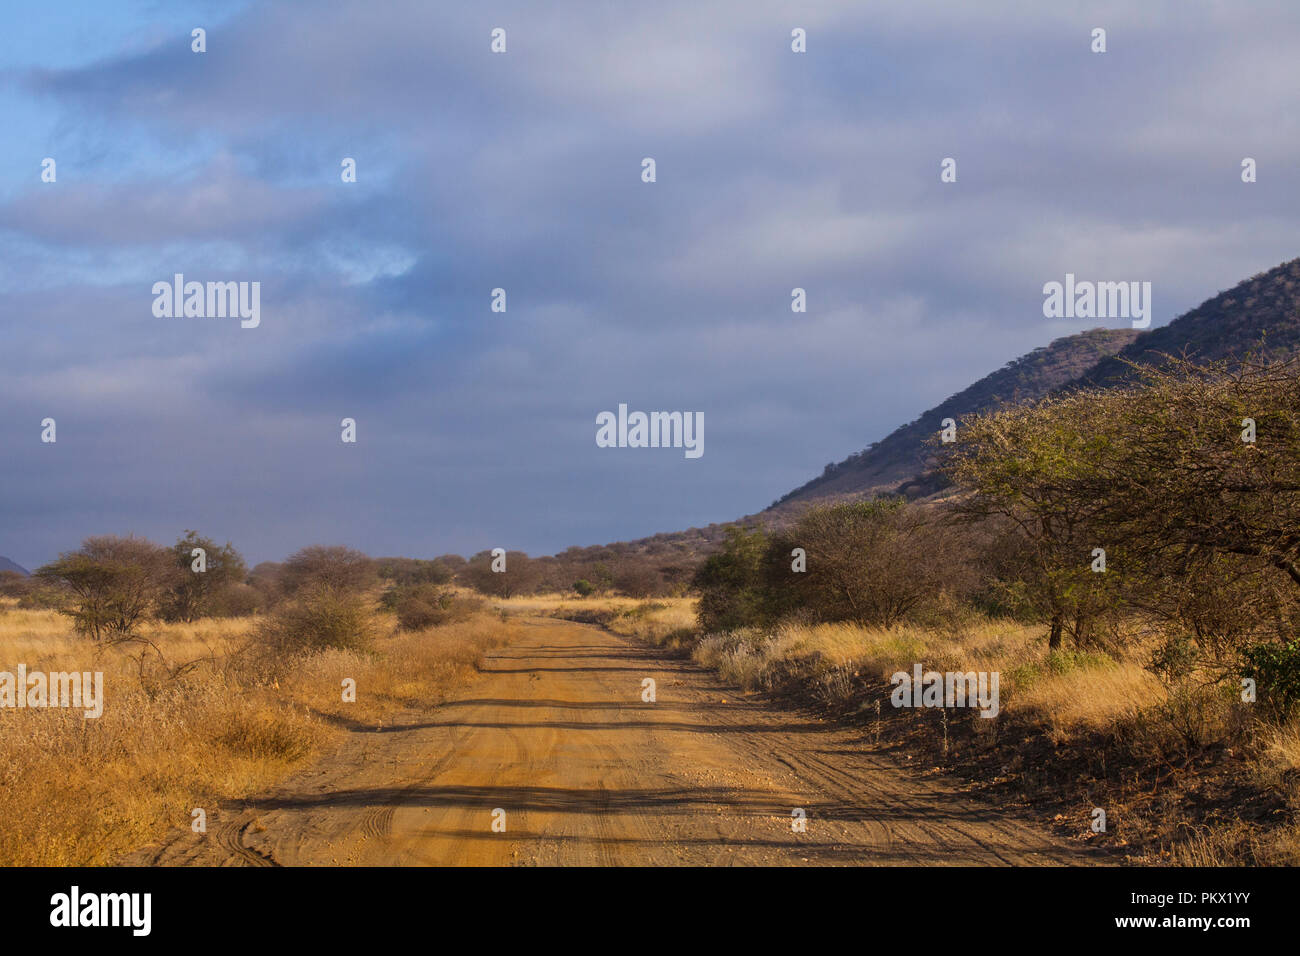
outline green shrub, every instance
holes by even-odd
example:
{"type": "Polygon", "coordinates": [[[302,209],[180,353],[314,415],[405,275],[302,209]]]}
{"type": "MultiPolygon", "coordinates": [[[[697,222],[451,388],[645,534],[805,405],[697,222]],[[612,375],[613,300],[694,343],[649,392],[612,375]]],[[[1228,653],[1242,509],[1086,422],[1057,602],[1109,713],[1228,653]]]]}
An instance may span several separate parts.
{"type": "Polygon", "coordinates": [[[1242,653],[1245,665],[1243,674],[1256,680],[1260,702],[1277,716],[1286,716],[1293,712],[1300,703],[1300,640],[1293,640],[1287,643],[1259,643],[1247,646],[1242,653]]]}
{"type": "Polygon", "coordinates": [[[1193,672],[1199,657],[1199,650],[1191,638],[1178,634],[1163,641],[1152,654],[1146,666],[1148,670],[1156,674],[1167,685],[1172,685],[1186,679],[1193,672]]]}
{"type": "Polygon", "coordinates": [[[748,531],[737,526],[726,528],[726,539],[722,549],[707,558],[696,573],[694,584],[700,594],[696,614],[701,628],[705,633],[731,630],[770,623],[774,617],[771,594],[766,582],[769,539],[763,530],[748,531]]]}

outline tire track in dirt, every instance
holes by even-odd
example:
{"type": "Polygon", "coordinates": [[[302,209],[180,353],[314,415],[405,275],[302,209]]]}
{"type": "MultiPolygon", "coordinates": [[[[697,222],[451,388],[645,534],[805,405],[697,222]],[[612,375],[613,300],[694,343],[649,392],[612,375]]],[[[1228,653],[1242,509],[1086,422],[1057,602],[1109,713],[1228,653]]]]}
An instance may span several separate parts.
{"type": "Polygon", "coordinates": [[[247,805],[233,840],[223,829],[199,848],[192,839],[177,839],[146,861],[167,864],[272,861],[285,865],[697,865],[1084,864],[1096,861],[1089,851],[1054,837],[1026,819],[978,801],[944,776],[921,776],[872,744],[867,734],[743,698],[689,661],[664,657],[643,644],[588,625],[539,618],[511,644],[486,654],[483,674],[457,699],[406,715],[389,727],[354,729],[337,752],[247,805]],[[657,702],[641,701],[642,678],[656,679],[657,702]],[[807,832],[795,832],[790,820],[796,807],[807,812],[807,832]],[[506,810],[506,832],[492,832],[492,810],[506,810]]]}
{"type": "Polygon", "coordinates": [[[254,850],[245,843],[245,837],[253,822],[252,819],[241,818],[235,821],[219,824],[215,832],[216,841],[243,865],[267,867],[280,865],[271,856],[254,850]]]}

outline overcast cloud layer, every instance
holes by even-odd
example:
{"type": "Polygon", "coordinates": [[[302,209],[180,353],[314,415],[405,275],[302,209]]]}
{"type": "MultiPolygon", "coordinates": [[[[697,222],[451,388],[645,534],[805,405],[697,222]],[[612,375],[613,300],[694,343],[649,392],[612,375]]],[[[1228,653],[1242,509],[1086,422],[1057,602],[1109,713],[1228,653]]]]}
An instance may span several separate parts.
{"type": "Polygon", "coordinates": [[[251,560],[277,559],[307,543],[345,543],[373,553],[424,556],[502,546],[541,554],[747,515],[1016,356],[1100,321],[1044,319],[1042,283],[1064,277],[1151,280],[1158,325],[1243,278],[1299,255],[1300,147],[1294,66],[1300,31],[1294,3],[859,3],[457,3],[319,2],[63,4],[56,13],[24,4],[0,42],[0,450],[0,552],[31,568],[92,534],[137,532],[170,543],[185,527],[235,542],[251,560]],[[704,412],[706,454],[596,447],[594,416],[618,405],[704,412]],[[189,279],[261,281],[261,327],[242,330],[237,319],[154,318],[151,285],[179,271],[189,279]],[[489,52],[491,28],[507,29],[508,53],[489,52]],[[1108,53],[1090,53],[1091,28],[1108,30],[1108,53]],[[957,183],[939,183],[940,160],[957,158],[957,183]],[[792,287],[807,289],[808,314],[791,314],[792,287]],[[356,158],[359,182],[340,182],[341,158],[356,158]],[[357,419],[358,443],[340,442],[341,418],[357,419]],[[807,54],[790,52],[791,28],[807,29],[807,54]],[[190,29],[207,28],[207,53],[191,53],[190,29]],[[489,311],[492,288],[507,289],[508,313],[489,311]],[[44,417],[58,420],[57,444],[39,442],[44,417]],[[1240,182],[1244,156],[1258,160],[1259,182],[1240,182]],[[58,183],[40,182],[42,158],[57,159],[58,183]],[[645,156],[656,158],[658,182],[640,181],[645,156]]]}

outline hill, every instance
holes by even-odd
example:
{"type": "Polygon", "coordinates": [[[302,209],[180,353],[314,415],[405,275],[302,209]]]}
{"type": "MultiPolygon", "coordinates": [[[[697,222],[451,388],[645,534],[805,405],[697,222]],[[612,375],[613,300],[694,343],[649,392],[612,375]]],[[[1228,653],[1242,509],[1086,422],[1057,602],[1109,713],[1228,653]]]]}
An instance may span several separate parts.
{"type": "Polygon", "coordinates": [[[1160,355],[1187,355],[1201,361],[1241,358],[1252,352],[1279,358],[1300,353],[1300,259],[1295,259],[1258,274],[1215,296],[1167,325],[1147,331],[1113,356],[1101,361],[1081,379],[1079,384],[1108,384],[1123,380],[1131,375],[1131,369],[1124,361],[1152,363],[1159,361],[1160,355]]]}
{"type": "MultiPolygon", "coordinates": [[[[891,489],[916,497],[939,490],[942,483],[927,471],[927,440],[939,431],[942,420],[989,409],[1005,402],[1036,399],[1062,389],[1122,381],[1132,374],[1124,361],[1157,362],[1161,354],[1185,354],[1204,361],[1262,352],[1274,356],[1300,354],[1300,258],[1256,275],[1215,296],[1166,325],[1145,331],[1099,328],[1061,338],[1011,362],[892,432],[884,439],[827,468],[823,474],[788,493],[763,512],[737,519],[734,524],[779,526],[816,500],[863,497],[891,489]]],[[[562,556],[578,562],[604,561],[614,558],[649,559],[690,569],[723,540],[726,524],[714,525],[592,548],[573,548],[562,556]]]]}
{"type": "Polygon", "coordinates": [[[940,430],[943,419],[986,410],[1007,402],[1037,399],[1074,381],[1097,366],[1099,361],[1131,347],[1141,333],[1131,329],[1109,329],[1097,328],[1053,341],[1015,360],[941,403],[876,443],[825,469],[823,474],[775,501],[772,508],[819,498],[844,496],[892,486],[921,474],[929,454],[924,442],[940,430]]]}
{"type": "Polygon", "coordinates": [[[1006,402],[1037,399],[1058,390],[1087,385],[1105,385],[1127,380],[1133,373],[1127,362],[1154,363],[1163,355],[1187,355],[1201,361],[1241,358],[1252,352],[1275,357],[1300,354],[1300,258],[1256,275],[1215,296],[1166,325],[1141,332],[1129,329],[1096,329],[1057,340],[1014,361],[894,431],[883,440],[826,469],[823,474],[777,500],[767,513],[786,510],[783,506],[825,498],[856,496],[891,488],[921,495],[938,487],[924,475],[929,454],[924,442],[940,430],[942,420],[986,410],[1006,402]]]}

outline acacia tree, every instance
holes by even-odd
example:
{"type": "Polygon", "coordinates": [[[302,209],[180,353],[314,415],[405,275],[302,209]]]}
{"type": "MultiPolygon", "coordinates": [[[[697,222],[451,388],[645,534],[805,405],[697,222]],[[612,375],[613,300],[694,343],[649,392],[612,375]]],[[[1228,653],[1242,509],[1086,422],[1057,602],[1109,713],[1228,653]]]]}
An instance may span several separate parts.
{"type": "Polygon", "coordinates": [[[62,553],[57,560],[38,569],[36,575],[67,590],[73,597],[66,611],[73,618],[75,629],[97,641],[116,642],[134,639],[139,626],[155,614],[176,573],[172,552],[140,537],[97,536],[85,539],[80,550],[62,553]]]}
{"type": "Polygon", "coordinates": [[[969,493],[960,506],[966,515],[1002,514],[1014,521],[1035,555],[1033,572],[1020,584],[1039,601],[1053,626],[1049,643],[1057,647],[1061,630],[1081,631],[1070,619],[1087,622],[1122,598],[1130,608],[1178,626],[1217,655],[1238,646],[1265,623],[1288,631],[1300,589],[1300,386],[1294,362],[1197,364],[1166,355],[1158,366],[1133,366],[1134,380],[1122,388],[1080,390],[1033,404],[1004,409],[965,420],[944,467],[969,493]],[[1088,547],[1106,548],[1109,574],[1090,579],[1082,572],[1088,547]]]}
{"type": "Polygon", "coordinates": [[[491,551],[483,551],[473,556],[460,574],[463,580],[480,593],[505,599],[533,591],[542,580],[541,568],[523,551],[506,551],[503,561],[494,558],[491,551]],[[494,567],[503,568],[495,571],[494,567]]]}
{"type": "Polygon", "coordinates": [[[1015,529],[1024,544],[1021,574],[1008,585],[1012,596],[1041,615],[1049,623],[1048,649],[1059,649],[1066,632],[1080,645],[1094,637],[1093,624],[1114,602],[1108,578],[1095,572],[1095,548],[1105,549],[1108,571],[1123,545],[1099,532],[1098,519],[1107,502],[1079,490],[1095,481],[1096,460],[1109,450],[1124,447],[1126,436],[1109,425],[1103,405],[1091,395],[1078,392],[968,417],[959,424],[956,443],[950,447],[940,468],[967,493],[956,502],[956,515],[967,521],[1000,518],[1015,529]]]}
{"type": "Polygon", "coordinates": [[[643,598],[663,592],[665,585],[662,575],[648,556],[635,556],[620,559],[616,562],[612,574],[613,586],[624,595],[636,598],[643,598]]]}
{"type": "Polygon", "coordinates": [[[247,573],[247,568],[242,557],[229,542],[221,546],[191,530],[187,530],[171,549],[177,570],[173,585],[163,601],[163,615],[169,619],[190,622],[210,611],[214,598],[223,591],[243,581],[247,573]],[[202,549],[203,571],[195,570],[195,549],[202,549]]]}
{"type": "Polygon", "coordinates": [[[279,589],[288,596],[300,590],[324,587],[341,592],[355,592],[362,591],[376,584],[378,580],[375,562],[363,552],[343,546],[329,546],[313,545],[301,549],[285,560],[278,573],[279,589]]]}
{"type": "Polygon", "coordinates": [[[1139,368],[1144,385],[1125,406],[1116,410],[1130,439],[1126,456],[1107,462],[1104,476],[1112,492],[1109,519],[1118,527],[1168,549],[1193,554],[1204,550],[1263,559],[1300,587],[1300,369],[1295,361],[1196,364],[1183,359],[1170,359],[1162,366],[1139,368]]]}
{"type": "Polygon", "coordinates": [[[1081,481],[1073,492],[1105,503],[1096,518],[1109,537],[1125,541],[1133,568],[1127,598],[1134,607],[1183,626],[1201,647],[1221,657],[1267,626],[1290,634],[1300,591],[1300,378],[1295,361],[1196,364],[1186,359],[1166,356],[1158,366],[1134,366],[1138,385],[1115,395],[1096,396],[1106,407],[1107,426],[1126,435],[1125,445],[1107,448],[1094,459],[1087,481],[1081,481]]]}
{"type": "Polygon", "coordinates": [[[790,530],[775,537],[766,563],[769,587],[774,594],[786,593],[784,598],[773,602],[785,612],[800,611],[815,620],[849,620],[889,628],[918,608],[923,602],[955,583],[949,553],[958,543],[940,531],[931,514],[898,498],[883,498],[870,501],[809,508],[790,530]],[[803,549],[807,569],[799,573],[792,570],[794,549],[803,549]]]}

